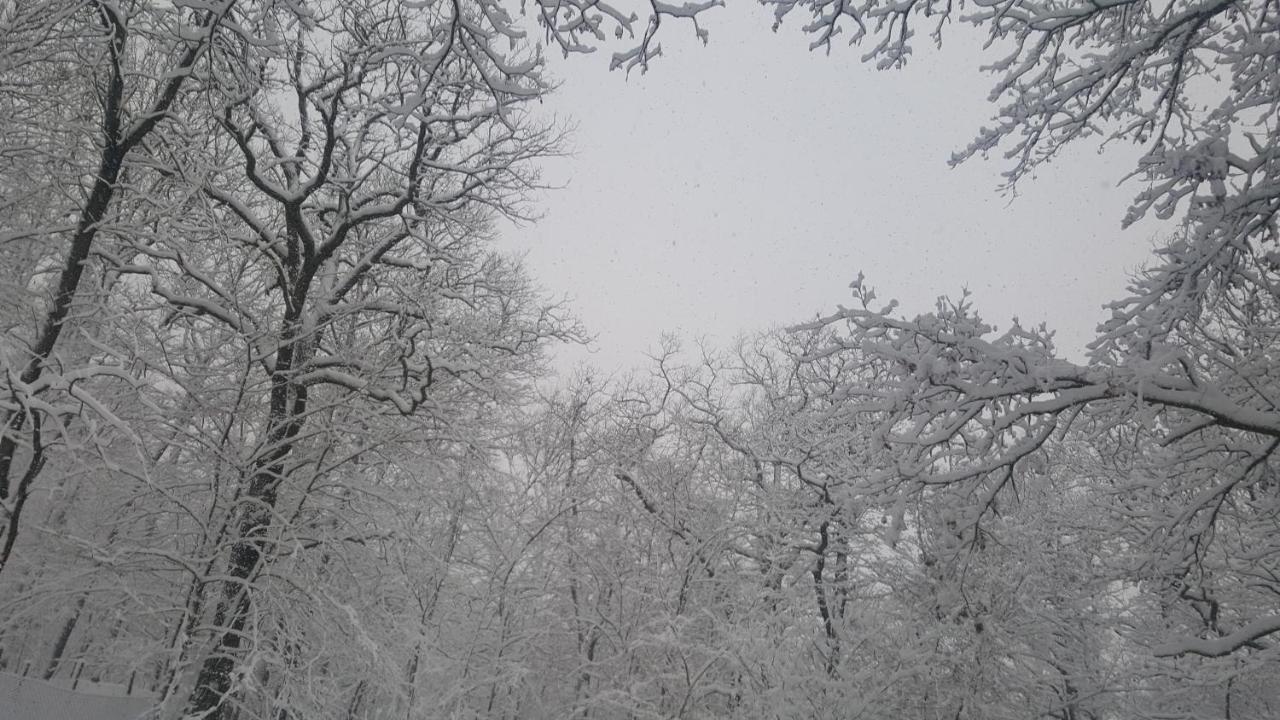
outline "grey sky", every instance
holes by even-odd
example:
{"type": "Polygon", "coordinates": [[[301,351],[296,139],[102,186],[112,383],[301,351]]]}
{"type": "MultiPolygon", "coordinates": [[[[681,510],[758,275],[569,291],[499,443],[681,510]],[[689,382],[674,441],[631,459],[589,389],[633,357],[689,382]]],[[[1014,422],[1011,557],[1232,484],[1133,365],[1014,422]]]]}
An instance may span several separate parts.
{"type": "Polygon", "coordinates": [[[712,42],[701,48],[687,27],[665,29],[664,54],[647,75],[610,73],[604,56],[575,57],[551,64],[563,85],[545,104],[546,115],[575,122],[572,157],[547,163],[544,180],[567,186],[539,198],[540,223],[504,230],[504,246],[524,252],[534,277],[552,293],[570,295],[574,311],[598,337],[594,353],[567,352],[563,362],[585,357],[605,369],[633,365],[667,331],[725,342],[739,333],[802,321],[846,301],[849,281],[862,271],[882,297],[902,300],[904,313],[928,310],[937,296],[971,289],[985,318],[1003,327],[1011,316],[1056,327],[1061,350],[1077,357],[1103,313],[1100,304],[1122,296],[1126,274],[1147,259],[1160,227],[1150,222],[1121,232],[1120,221],[1137,185],[1115,186],[1133,165],[1137,149],[1117,146],[1100,155],[1083,143],[1020,187],[1016,200],[996,192],[1006,162],[996,156],[948,169],[949,154],[967,144],[994,109],[985,99],[993,80],[978,71],[977,37],[957,27],[939,52],[926,38],[905,70],[881,72],[859,62],[857,47],[812,54],[795,27],[772,34],[767,12],[741,3],[708,16],[712,42]]]}

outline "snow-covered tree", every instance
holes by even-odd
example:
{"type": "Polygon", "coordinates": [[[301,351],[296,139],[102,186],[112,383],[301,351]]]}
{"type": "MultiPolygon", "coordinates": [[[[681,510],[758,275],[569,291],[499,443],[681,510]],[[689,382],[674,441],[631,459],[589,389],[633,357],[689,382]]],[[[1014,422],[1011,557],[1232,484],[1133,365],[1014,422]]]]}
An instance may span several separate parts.
{"type": "Polygon", "coordinates": [[[67,654],[98,662],[123,649],[165,694],[166,714],[369,714],[412,705],[415,651],[395,630],[426,623],[418,587],[429,561],[404,566],[409,550],[448,536],[450,522],[420,511],[421,498],[484,476],[505,409],[519,403],[547,341],[575,331],[529,284],[519,264],[485,247],[493,213],[521,214],[523,194],[537,182],[529,161],[555,149],[555,130],[533,126],[522,107],[545,92],[537,54],[518,43],[522,33],[493,3],[227,3],[46,3],[4,7],[5,54],[10,151],[30,162],[5,164],[5,252],[22,261],[6,268],[5,395],[6,431],[0,441],[5,558],[16,548],[20,570],[3,594],[5,656],[51,652],[50,674],[67,654]],[[68,190],[87,177],[84,194],[39,192],[21,177],[43,163],[68,190]],[[37,533],[17,536],[19,515],[33,497],[37,533]],[[61,596],[77,610],[66,618],[41,617],[61,596]],[[54,88],[80,92],[84,102],[52,102],[54,88]],[[83,148],[102,155],[98,166],[79,168],[83,148]]]}
{"type": "MultiPolygon", "coordinates": [[[[1128,592],[1150,593],[1160,601],[1135,613],[1144,619],[1136,627],[1119,621],[1114,629],[1144,658],[1176,658],[1177,674],[1158,663],[1134,668],[1222,689],[1274,670],[1271,647],[1278,626],[1273,603],[1276,554],[1268,548],[1276,506],[1272,492],[1280,417],[1272,400],[1276,389],[1274,374],[1274,285],[1277,268],[1256,256],[1228,293],[1201,308],[1195,320],[1140,349],[1101,351],[1086,365],[1059,359],[1048,331],[1015,325],[1000,333],[976,316],[967,301],[940,301],[936,311],[909,319],[898,317],[893,302],[880,308],[866,285],[855,283],[855,305],[808,327],[832,333],[828,341],[801,358],[802,364],[829,363],[835,358],[879,371],[874,382],[850,382],[837,388],[842,405],[828,420],[843,424],[875,418],[868,435],[873,445],[860,492],[898,500],[894,523],[903,523],[903,509],[916,501],[944,515],[966,555],[984,556],[984,537],[1005,543],[998,529],[1034,469],[1060,457],[1059,445],[1068,440],[1085,442],[1089,456],[1115,464],[1109,482],[1081,485],[1107,512],[1107,523],[1093,530],[1114,540],[1112,555],[1126,562],[1104,569],[1128,592]],[[1153,613],[1165,618],[1165,624],[1151,623],[1153,613]]],[[[1275,702],[1254,694],[1256,703],[1275,702]]]]}
{"type": "Polygon", "coordinates": [[[100,408],[82,382],[89,377],[120,375],[118,368],[94,362],[77,362],[57,356],[61,341],[80,316],[92,314],[93,303],[82,303],[79,295],[99,234],[114,218],[131,159],[146,145],[192,84],[192,79],[216,34],[234,32],[223,25],[235,2],[201,4],[199,9],[162,8],[150,3],[87,3],[53,1],[7,4],[1,9],[0,102],[4,105],[2,190],[6,224],[0,232],[6,268],[3,300],[7,326],[2,350],[5,379],[0,450],[0,571],[11,556],[25,504],[65,425],[100,408]]]}

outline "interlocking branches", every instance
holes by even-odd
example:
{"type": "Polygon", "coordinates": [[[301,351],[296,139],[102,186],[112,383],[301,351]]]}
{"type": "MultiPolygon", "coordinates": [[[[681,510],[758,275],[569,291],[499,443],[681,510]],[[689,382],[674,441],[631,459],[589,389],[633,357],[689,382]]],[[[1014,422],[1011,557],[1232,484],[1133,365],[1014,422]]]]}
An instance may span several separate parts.
{"type": "MultiPolygon", "coordinates": [[[[999,512],[1001,499],[1017,493],[1016,478],[1042,463],[1050,443],[1069,438],[1087,438],[1095,454],[1127,453],[1129,464],[1152,480],[1136,484],[1120,505],[1129,543],[1150,555],[1135,561],[1143,577],[1175,578],[1182,590],[1248,584],[1256,589],[1239,592],[1228,614],[1249,628],[1262,627],[1248,616],[1267,607],[1255,597],[1262,578],[1275,578],[1275,556],[1268,551],[1232,558],[1237,538],[1267,536],[1280,508],[1275,498],[1275,453],[1280,444],[1280,412],[1276,403],[1276,267],[1267,257],[1254,255],[1247,274],[1218,296],[1214,304],[1178,333],[1102,362],[1080,365],[1056,358],[1049,332],[1014,325],[1000,334],[980,320],[966,302],[940,301],[935,312],[908,320],[894,317],[895,305],[873,308],[874,294],[860,282],[854,284],[855,306],[796,329],[799,333],[830,332],[829,340],[799,359],[801,367],[843,363],[874,370],[873,380],[843,383],[836,392],[841,401],[826,421],[867,428],[875,452],[863,456],[870,465],[860,488],[863,493],[916,494],[945,489],[949,511],[961,527],[976,527],[999,512]]],[[[1230,630],[1225,608],[1220,623],[1209,627],[1222,654],[1257,647],[1263,634],[1230,630]]]]}

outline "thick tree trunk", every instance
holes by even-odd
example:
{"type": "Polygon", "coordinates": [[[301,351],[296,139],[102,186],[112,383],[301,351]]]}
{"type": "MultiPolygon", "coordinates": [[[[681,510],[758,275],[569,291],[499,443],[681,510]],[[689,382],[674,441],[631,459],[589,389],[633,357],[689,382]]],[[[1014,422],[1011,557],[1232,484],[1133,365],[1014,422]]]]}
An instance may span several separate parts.
{"type": "Polygon", "coordinates": [[[214,647],[203,663],[190,702],[191,712],[214,720],[232,720],[231,705],[225,702],[232,690],[232,677],[244,644],[244,631],[253,608],[251,587],[263,565],[270,562],[272,551],[267,537],[276,500],[275,479],[283,465],[277,464],[268,470],[259,470],[243,500],[244,509],[237,525],[237,538],[231,548],[226,573],[229,578],[223,585],[223,598],[215,614],[214,625],[222,629],[214,647]]]}
{"type": "Polygon", "coordinates": [[[226,702],[231,697],[233,673],[243,654],[245,629],[253,611],[252,586],[262,569],[272,561],[274,551],[269,536],[280,485],[284,480],[285,461],[292,452],[295,438],[303,426],[307,399],[306,388],[292,383],[291,376],[297,364],[296,347],[298,322],[295,312],[284,319],[283,341],[277,355],[272,381],[266,451],[257,464],[240,504],[242,509],[235,524],[236,532],[229,554],[221,601],[215,614],[214,626],[222,629],[213,648],[202,664],[188,706],[190,712],[210,720],[233,720],[234,704],[226,702]]]}

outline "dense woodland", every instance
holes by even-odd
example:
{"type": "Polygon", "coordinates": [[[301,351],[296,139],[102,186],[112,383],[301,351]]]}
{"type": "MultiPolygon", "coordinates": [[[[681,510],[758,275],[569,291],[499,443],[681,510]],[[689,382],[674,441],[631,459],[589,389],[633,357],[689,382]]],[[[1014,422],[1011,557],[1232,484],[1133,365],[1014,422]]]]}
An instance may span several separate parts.
{"type": "Polygon", "coordinates": [[[1082,363],[1065,360],[1047,328],[987,325],[961,295],[908,318],[859,278],[847,307],[721,348],[668,348],[631,377],[550,376],[545,358],[552,343],[583,341],[586,331],[491,243],[495,218],[527,216],[539,160],[562,150],[563,137],[528,109],[550,89],[542,52],[613,64],[621,72],[679,72],[658,46],[666,34],[714,32],[718,2],[527,0],[0,0],[0,669],[58,679],[74,674],[155,694],[157,719],[564,718],[1173,719],[1280,718],[1280,237],[1280,5],[1273,0],[764,0],[780,24],[800,26],[816,51],[854,52],[889,70],[953,32],[987,36],[994,118],[956,158],[1003,157],[1010,188],[1078,139],[1141,144],[1130,222],[1150,212],[1183,221],[1116,302],[1082,363]]]}

